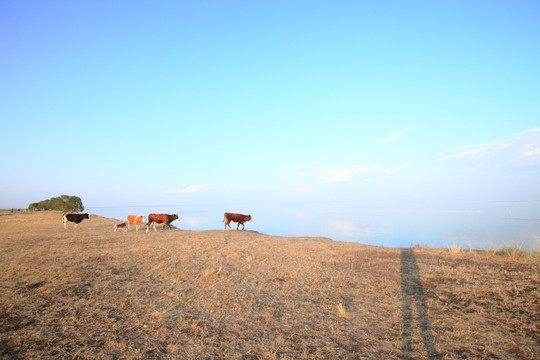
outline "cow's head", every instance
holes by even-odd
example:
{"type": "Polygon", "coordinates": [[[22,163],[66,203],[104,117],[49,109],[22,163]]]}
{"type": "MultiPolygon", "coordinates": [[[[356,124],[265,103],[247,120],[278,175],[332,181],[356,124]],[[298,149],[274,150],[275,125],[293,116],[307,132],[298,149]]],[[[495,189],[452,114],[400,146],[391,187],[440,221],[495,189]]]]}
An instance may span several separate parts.
{"type": "Polygon", "coordinates": [[[147,220],[144,216],[140,216],[142,217],[142,222],[147,222],[147,220]]]}
{"type": "Polygon", "coordinates": [[[175,213],[172,217],[172,218],[171,222],[175,220],[179,220],[177,213],[176,215],[175,213]]]}
{"type": "Polygon", "coordinates": [[[88,219],[89,219],[89,215],[86,213],[84,213],[83,216],[83,218],[88,219]]]}
{"type": "Polygon", "coordinates": [[[247,221],[252,221],[252,219],[251,215],[247,215],[246,218],[247,221]]]}

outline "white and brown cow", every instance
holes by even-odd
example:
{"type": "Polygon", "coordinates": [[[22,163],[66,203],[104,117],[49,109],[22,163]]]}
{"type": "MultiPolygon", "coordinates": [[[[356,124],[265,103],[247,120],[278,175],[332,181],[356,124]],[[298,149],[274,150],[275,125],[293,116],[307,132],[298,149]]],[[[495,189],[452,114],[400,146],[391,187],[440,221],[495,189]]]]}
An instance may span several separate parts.
{"type": "Polygon", "coordinates": [[[131,223],[135,224],[136,228],[137,232],[141,226],[142,221],[143,222],[146,222],[146,218],[144,216],[132,215],[128,215],[127,218],[127,225],[130,230],[130,225],[131,223]]]}
{"type": "Polygon", "coordinates": [[[128,230],[128,224],[125,222],[117,224],[116,225],[115,223],[114,228],[115,233],[117,229],[121,229],[125,232],[129,231],[128,230]]]}

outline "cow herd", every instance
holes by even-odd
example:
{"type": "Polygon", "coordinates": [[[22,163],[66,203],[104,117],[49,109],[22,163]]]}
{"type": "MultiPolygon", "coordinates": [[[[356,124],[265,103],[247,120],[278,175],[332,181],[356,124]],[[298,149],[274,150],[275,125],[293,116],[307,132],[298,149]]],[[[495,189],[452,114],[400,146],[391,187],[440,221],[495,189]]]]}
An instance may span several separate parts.
{"type": "MultiPolygon", "coordinates": [[[[143,216],[133,215],[128,215],[127,222],[124,222],[114,225],[114,231],[120,229],[126,232],[131,229],[130,224],[134,224],[137,232],[141,226],[142,222],[146,222],[146,232],[148,232],[151,225],[155,232],[156,230],[156,224],[163,224],[162,229],[163,231],[167,225],[171,231],[171,223],[179,218],[177,214],[170,215],[168,214],[156,214],[152,213],[148,215],[148,219],[143,216]]],[[[251,215],[246,215],[234,213],[227,213],[224,214],[225,229],[227,229],[227,225],[231,230],[230,222],[234,222],[237,223],[237,230],[239,229],[239,225],[242,224],[244,231],[244,223],[248,221],[252,221],[251,215]]],[[[75,228],[79,229],[79,224],[85,219],[90,219],[87,213],[82,214],[78,213],[63,213],[63,220],[64,228],[67,229],[67,223],[71,222],[75,223],[75,228]]]]}

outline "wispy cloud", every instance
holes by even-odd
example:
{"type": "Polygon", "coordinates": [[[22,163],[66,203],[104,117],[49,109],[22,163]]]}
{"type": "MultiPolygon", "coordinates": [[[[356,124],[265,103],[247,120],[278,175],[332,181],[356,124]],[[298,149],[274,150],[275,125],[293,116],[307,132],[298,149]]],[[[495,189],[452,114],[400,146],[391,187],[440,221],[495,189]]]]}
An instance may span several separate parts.
{"type": "Polygon", "coordinates": [[[443,162],[455,159],[459,159],[475,155],[477,155],[481,150],[476,149],[472,149],[472,150],[461,151],[453,153],[450,155],[444,156],[440,156],[435,159],[435,162],[443,162]]]}
{"type": "Polygon", "coordinates": [[[437,163],[445,163],[451,161],[455,161],[466,158],[488,158],[492,155],[497,154],[501,157],[512,158],[526,157],[540,154],[540,148],[530,149],[540,143],[540,126],[508,136],[496,138],[492,140],[475,144],[456,147],[445,151],[439,154],[433,161],[437,163]]]}
{"type": "Polygon", "coordinates": [[[407,128],[400,130],[397,131],[390,135],[390,136],[380,139],[379,142],[384,143],[390,143],[395,141],[403,136],[411,130],[412,130],[412,127],[407,127],[407,128]]]}
{"type": "Polygon", "coordinates": [[[352,166],[339,168],[307,169],[298,169],[297,172],[300,176],[308,176],[315,177],[319,181],[326,183],[348,182],[352,180],[354,176],[361,174],[387,174],[393,171],[391,169],[383,168],[370,168],[356,165],[352,166]]]}
{"type": "Polygon", "coordinates": [[[537,148],[533,150],[529,150],[523,153],[522,156],[526,157],[531,156],[535,156],[540,155],[540,148],[537,148]]]}
{"type": "Polygon", "coordinates": [[[179,189],[172,192],[179,193],[192,193],[197,192],[206,191],[210,190],[210,187],[206,186],[198,185],[193,185],[185,188],[179,189]]]}
{"type": "Polygon", "coordinates": [[[540,143],[527,143],[529,144],[525,144],[520,148],[524,150],[526,149],[530,149],[532,150],[527,150],[521,154],[523,155],[521,156],[526,157],[540,155],[540,143]]]}

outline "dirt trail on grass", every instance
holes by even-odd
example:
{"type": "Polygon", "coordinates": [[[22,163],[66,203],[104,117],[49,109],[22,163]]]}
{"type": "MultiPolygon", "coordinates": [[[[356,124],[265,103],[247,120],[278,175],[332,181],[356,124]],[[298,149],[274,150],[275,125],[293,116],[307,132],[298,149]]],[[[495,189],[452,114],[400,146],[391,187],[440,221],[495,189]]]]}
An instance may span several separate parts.
{"type": "MultiPolygon", "coordinates": [[[[60,212],[13,213],[0,213],[0,355],[7,358],[244,359],[449,359],[457,358],[538,359],[540,344],[540,259],[536,253],[516,260],[478,252],[452,252],[436,249],[387,249],[320,238],[294,238],[270,236],[251,231],[188,231],[178,230],[113,232],[116,220],[92,215],[75,230],[71,224],[64,230],[60,212]]],[[[182,229],[182,219],[174,225],[182,229]]]]}

